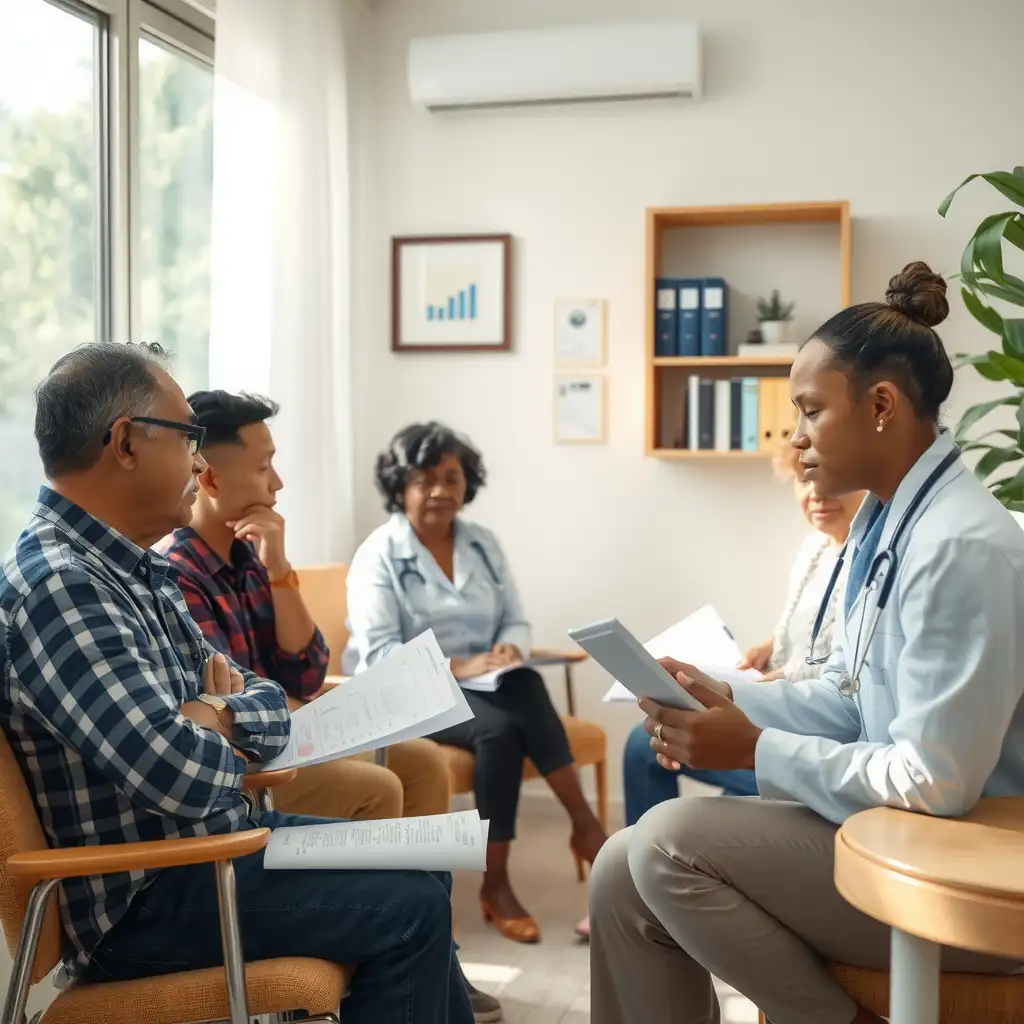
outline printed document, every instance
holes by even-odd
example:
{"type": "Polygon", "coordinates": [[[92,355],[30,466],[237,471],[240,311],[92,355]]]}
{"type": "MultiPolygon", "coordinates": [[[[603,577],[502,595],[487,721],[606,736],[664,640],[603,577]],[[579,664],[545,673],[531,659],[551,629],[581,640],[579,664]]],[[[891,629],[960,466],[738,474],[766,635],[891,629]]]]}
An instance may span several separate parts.
{"type": "Polygon", "coordinates": [[[279,756],[264,766],[268,769],[292,768],[315,764],[430,734],[474,717],[430,629],[395,650],[375,664],[292,713],[290,742],[279,756]]]}
{"type": "Polygon", "coordinates": [[[433,816],[331,823],[279,828],[273,831],[265,851],[264,864],[266,869],[355,869],[448,871],[461,869],[482,870],[486,867],[486,849],[489,821],[481,820],[476,809],[433,816]]]}
{"type": "Polygon", "coordinates": [[[507,675],[520,668],[539,667],[562,664],[566,664],[566,658],[556,655],[545,655],[547,656],[529,657],[522,661],[491,672],[472,677],[459,681],[459,685],[464,689],[479,692],[496,692],[507,675]]]}
{"type": "MultiPolygon", "coordinates": [[[[744,655],[724,622],[712,606],[706,605],[645,643],[644,647],[655,658],[670,657],[694,665],[713,678],[728,683],[760,680],[761,674],[754,670],[739,670],[735,667],[744,655]]],[[[617,679],[603,698],[603,702],[636,702],[636,697],[617,679]]]]}

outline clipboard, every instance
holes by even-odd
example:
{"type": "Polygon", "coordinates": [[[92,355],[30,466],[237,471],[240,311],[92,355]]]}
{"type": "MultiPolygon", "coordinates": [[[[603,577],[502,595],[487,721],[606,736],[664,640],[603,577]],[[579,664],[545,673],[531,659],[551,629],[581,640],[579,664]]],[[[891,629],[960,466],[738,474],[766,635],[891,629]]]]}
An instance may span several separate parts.
{"type": "Polygon", "coordinates": [[[706,708],[684,689],[679,684],[617,619],[612,618],[581,628],[568,631],[568,635],[615,679],[619,681],[637,697],[645,696],[664,706],[683,710],[702,711],[706,708]]]}

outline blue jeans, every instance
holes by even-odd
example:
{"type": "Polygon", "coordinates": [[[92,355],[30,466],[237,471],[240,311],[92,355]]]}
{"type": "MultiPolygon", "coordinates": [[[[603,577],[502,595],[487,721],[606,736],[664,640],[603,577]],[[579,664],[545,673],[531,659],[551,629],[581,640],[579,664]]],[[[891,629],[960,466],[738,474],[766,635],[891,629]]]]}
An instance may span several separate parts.
{"type": "MultiPolygon", "coordinates": [[[[262,851],[234,861],[242,943],[248,961],[284,957],[308,957],[357,966],[344,1007],[344,1021],[358,1024],[472,1024],[473,1015],[452,940],[451,875],[409,871],[264,871],[262,851]]],[[[214,867],[206,864],[163,869],[151,885],[136,896],[127,912],[96,948],[87,972],[89,981],[123,980],[223,965],[214,867]]],[[[272,828],[314,823],[323,820],[274,812],[259,816],[259,824],[272,828]]]]}
{"type": "Polygon", "coordinates": [[[631,731],[624,749],[623,762],[626,826],[634,825],[646,811],[660,803],[678,796],[677,778],[680,774],[722,788],[729,796],[758,796],[755,772],[748,770],[699,770],[683,766],[677,773],[666,769],[657,762],[655,753],[650,746],[650,737],[640,723],[631,731]]]}

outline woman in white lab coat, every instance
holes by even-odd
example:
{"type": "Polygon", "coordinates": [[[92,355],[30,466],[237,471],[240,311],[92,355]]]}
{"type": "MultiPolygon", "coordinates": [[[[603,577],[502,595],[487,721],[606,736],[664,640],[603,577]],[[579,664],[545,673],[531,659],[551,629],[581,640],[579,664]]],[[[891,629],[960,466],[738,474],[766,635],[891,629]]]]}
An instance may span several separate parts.
{"type": "MultiPolygon", "coordinates": [[[[653,746],[665,767],[754,768],[762,801],[727,797],[665,802],[605,844],[591,879],[592,1024],[695,1024],[717,1019],[712,975],[734,986],[779,1024],[874,1024],[879,1018],[854,1004],[822,967],[823,959],[876,969],[888,969],[889,931],[841,899],[833,883],[833,847],[838,823],[859,810],[882,805],[946,817],[966,813],[981,796],[1024,795],[1024,533],[959,458],[955,445],[938,426],[939,411],[952,386],[953,370],[934,327],[948,314],[944,281],[918,262],[891,279],[885,302],[850,306],[827,321],[801,350],[790,373],[790,390],[800,415],[793,439],[809,479],[828,497],[866,488],[870,494],[851,526],[847,585],[830,652],[817,643],[809,657],[826,660],[819,680],[727,686],[669,658],[663,662],[707,710],[682,713],[641,700],[653,746]],[[878,599],[887,572],[894,586],[883,608],[878,599]]],[[[988,955],[944,949],[944,970],[1001,973],[1020,966],[988,955]]]]}
{"type": "MultiPolygon", "coordinates": [[[[461,518],[460,513],[485,483],[483,459],[470,443],[438,423],[414,424],[400,431],[377,461],[377,483],[392,517],[359,547],[348,573],[348,603],[352,652],[357,655],[356,669],[368,667],[398,645],[431,628],[457,679],[466,679],[518,663],[532,651],[531,629],[502,549],[492,531],[461,518]]],[[[535,919],[523,908],[511,886],[508,863],[525,758],[531,760],[568,812],[571,825],[570,845],[579,856],[591,864],[607,837],[583,794],[563,726],[540,675],[533,669],[521,668],[504,677],[497,692],[464,691],[475,718],[434,735],[436,741],[470,750],[475,754],[475,798],[481,816],[490,819],[487,865],[480,896],[483,913],[507,938],[522,942],[538,942],[541,932],[535,919]]]]}

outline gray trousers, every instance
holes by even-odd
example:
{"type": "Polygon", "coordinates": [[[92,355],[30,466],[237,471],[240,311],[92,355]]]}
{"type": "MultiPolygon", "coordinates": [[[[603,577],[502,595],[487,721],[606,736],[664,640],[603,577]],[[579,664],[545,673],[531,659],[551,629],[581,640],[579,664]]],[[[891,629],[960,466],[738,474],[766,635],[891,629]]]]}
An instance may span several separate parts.
{"type": "MultiPolygon", "coordinates": [[[[830,978],[821,960],[876,969],[888,969],[889,928],[854,909],[838,893],[833,882],[833,851],[836,826],[799,804],[748,798],[702,797],[667,801],[647,812],[635,826],[613,835],[602,849],[590,878],[592,1024],[718,1024],[720,1015],[711,975],[725,981],[753,1001],[774,1024],[849,1024],[858,1007],[830,978]]],[[[990,955],[943,949],[942,970],[977,973],[1009,973],[1020,965],[990,955]]]]}

